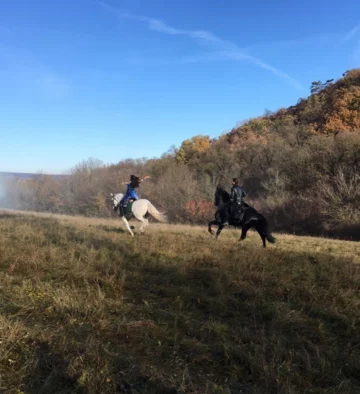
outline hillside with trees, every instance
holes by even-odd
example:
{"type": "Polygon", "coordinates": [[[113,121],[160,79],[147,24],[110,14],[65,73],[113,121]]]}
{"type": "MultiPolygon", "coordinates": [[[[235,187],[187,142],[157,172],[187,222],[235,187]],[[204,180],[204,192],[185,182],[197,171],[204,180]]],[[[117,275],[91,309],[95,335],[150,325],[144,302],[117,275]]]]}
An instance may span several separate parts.
{"type": "Polygon", "coordinates": [[[316,81],[312,83],[309,97],[298,101],[296,105],[243,122],[227,133],[214,140],[208,136],[198,135],[183,142],[179,148],[173,149],[156,159],[126,160],[106,166],[94,159],[87,160],[73,168],[70,175],[63,179],[41,176],[28,180],[8,182],[1,206],[33,210],[94,216],[106,216],[113,215],[108,193],[123,191],[122,182],[126,181],[131,173],[151,175],[151,181],[143,184],[140,189],[141,194],[166,211],[173,222],[204,223],[214,215],[213,195],[216,185],[221,184],[229,189],[231,177],[239,176],[248,194],[248,201],[268,217],[274,230],[300,234],[322,235],[360,240],[360,68],[346,71],[340,80],[316,81]]]}

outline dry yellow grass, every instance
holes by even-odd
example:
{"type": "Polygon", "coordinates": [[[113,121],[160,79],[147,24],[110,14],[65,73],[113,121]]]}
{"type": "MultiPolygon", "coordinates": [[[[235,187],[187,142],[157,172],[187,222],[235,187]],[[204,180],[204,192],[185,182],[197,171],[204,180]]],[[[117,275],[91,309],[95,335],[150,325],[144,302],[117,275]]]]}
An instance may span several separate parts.
{"type": "Polygon", "coordinates": [[[144,235],[133,238],[125,231],[119,219],[96,219],[21,212],[0,212],[0,389],[6,393],[188,393],[360,393],[360,295],[360,269],[359,262],[360,250],[359,243],[276,234],[278,243],[263,250],[258,234],[253,233],[242,243],[238,244],[239,231],[224,230],[217,243],[207,232],[206,227],[150,224],[144,235]]]}
{"type": "MultiPolygon", "coordinates": [[[[278,241],[275,245],[268,244],[268,247],[286,251],[323,253],[339,257],[352,259],[353,263],[360,263],[360,242],[339,240],[328,238],[304,236],[299,236],[287,234],[274,234],[278,241]]],[[[98,226],[107,226],[117,228],[122,231],[127,232],[122,222],[119,218],[94,218],[78,216],[60,215],[48,213],[6,210],[0,211],[1,212],[13,215],[23,215],[57,219],[62,222],[75,224],[81,226],[87,227],[98,226]]],[[[176,233],[185,235],[190,233],[200,235],[213,242],[215,240],[208,234],[206,226],[188,225],[165,225],[152,222],[145,232],[150,233],[176,233]]],[[[224,229],[218,241],[227,245],[232,243],[236,244],[240,235],[240,230],[228,229],[224,229]]],[[[250,231],[247,239],[243,242],[255,245],[260,244],[260,239],[257,233],[250,231]]],[[[138,229],[141,225],[137,220],[129,222],[138,229]]],[[[240,248],[243,244],[238,245],[240,248]]]]}

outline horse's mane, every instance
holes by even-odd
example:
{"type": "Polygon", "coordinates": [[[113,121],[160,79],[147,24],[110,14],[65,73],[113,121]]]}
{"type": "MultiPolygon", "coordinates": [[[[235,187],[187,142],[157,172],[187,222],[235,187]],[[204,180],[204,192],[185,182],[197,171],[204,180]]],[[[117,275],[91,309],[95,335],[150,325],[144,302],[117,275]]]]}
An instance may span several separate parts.
{"type": "Polygon", "coordinates": [[[216,190],[216,194],[221,197],[224,203],[228,203],[230,199],[230,194],[221,186],[217,186],[216,190]]]}
{"type": "Polygon", "coordinates": [[[229,197],[229,193],[221,186],[217,186],[216,191],[217,189],[217,192],[223,195],[228,195],[229,197]]]}

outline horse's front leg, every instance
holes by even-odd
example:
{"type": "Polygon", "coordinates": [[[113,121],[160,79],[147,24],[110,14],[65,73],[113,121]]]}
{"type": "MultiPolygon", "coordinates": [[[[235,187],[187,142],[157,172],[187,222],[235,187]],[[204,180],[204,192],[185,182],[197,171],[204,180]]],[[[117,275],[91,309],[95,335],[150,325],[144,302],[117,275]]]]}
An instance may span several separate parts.
{"type": "Polygon", "coordinates": [[[126,226],[126,227],[130,233],[133,238],[134,236],[134,234],[130,227],[128,222],[125,216],[123,216],[122,219],[124,222],[126,226]]]}
{"type": "Polygon", "coordinates": [[[220,236],[222,229],[223,231],[224,225],[222,224],[220,224],[216,233],[216,239],[220,236]]]}
{"type": "Polygon", "coordinates": [[[213,220],[209,222],[208,225],[208,232],[213,235],[215,235],[214,231],[212,229],[212,225],[217,225],[218,223],[218,221],[217,220],[213,220]]]}

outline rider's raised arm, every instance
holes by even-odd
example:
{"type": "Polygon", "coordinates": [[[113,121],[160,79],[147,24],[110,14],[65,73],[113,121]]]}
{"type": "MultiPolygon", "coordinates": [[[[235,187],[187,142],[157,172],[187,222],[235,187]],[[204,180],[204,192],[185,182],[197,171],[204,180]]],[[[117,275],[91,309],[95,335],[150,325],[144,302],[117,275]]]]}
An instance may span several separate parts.
{"type": "Polygon", "coordinates": [[[152,178],[148,175],[144,177],[145,178],[140,179],[140,182],[144,181],[144,180],[152,178]]]}

